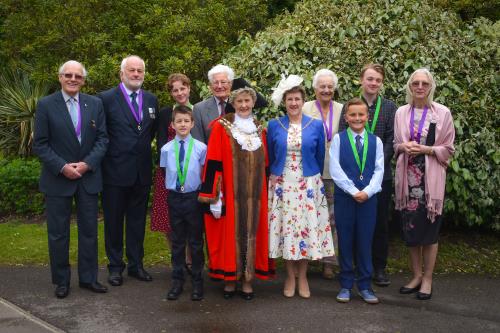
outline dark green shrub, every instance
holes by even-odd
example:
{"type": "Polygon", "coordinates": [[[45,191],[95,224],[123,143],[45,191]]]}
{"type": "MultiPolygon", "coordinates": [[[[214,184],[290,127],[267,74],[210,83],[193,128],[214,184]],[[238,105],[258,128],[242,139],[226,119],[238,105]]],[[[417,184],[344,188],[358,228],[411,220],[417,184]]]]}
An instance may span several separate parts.
{"type": "MultiPolygon", "coordinates": [[[[500,103],[498,67],[499,59],[500,22],[494,23],[484,18],[465,24],[456,14],[430,5],[425,1],[388,0],[382,1],[356,1],[348,0],[322,1],[307,0],[297,3],[294,13],[278,16],[273,24],[253,38],[249,36],[242,39],[239,45],[233,48],[226,61],[238,74],[253,81],[265,95],[269,96],[281,73],[303,75],[308,92],[312,95],[311,83],[314,72],[321,67],[331,68],[339,77],[339,93],[341,102],[359,94],[359,72],[363,65],[369,62],[380,62],[386,67],[385,95],[400,105],[404,104],[404,86],[410,74],[419,67],[428,67],[434,74],[437,82],[436,101],[446,105],[451,109],[457,130],[456,143],[457,151],[448,173],[446,211],[448,219],[463,225],[484,225],[489,228],[500,230],[500,207],[497,202],[500,195],[500,152],[498,148],[500,132],[500,103]]],[[[260,116],[267,119],[276,116],[281,110],[270,108],[261,112],[260,116]]]]}
{"type": "Polygon", "coordinates": [[[40,173],[40,163],[35,159],[24,159],[19,158],[11,160],[0,159],[0,216],[11,214],[39,214],[43,212],[44,208],[44,196],[38,191],[38,181],[40,173]]]}
{"type": "Polygon", "coordinates": [[[188,75],[192,80],[205,79],[208,69],[220,60],[225,51],[237,42],[239,35],[243,32],[254,34],[264,26],[268,15],[267,0],[153,0],[149,1],[135,0],[113,1],[87,0],[76,0],[69,2],[54,0],[35,1],[23,0],[3,0],[0,12],[0,62],[11,63],[15,66],[22,61],[28,61],[34,65],[33,77],[57,83],[57,67],[70,58],[80,61],[88,68],[89,76],[85,89],[89,93],[99,92],[118,84],[120,59],[130,54],[137,54],[145,59],[147,74],[144,87],[159,94],[163,104],[170,99],[164,86],[168,74],[179,71],[188,75]]]}
{"type": "Polygon", "coordinates": [[[444,8],[448,8],[452,10],[457,12],[463,20],[471,20],[474,18],[481,16],[494,20],[500,19],[500,0],[435,0],[436,4],[444,8]]]}

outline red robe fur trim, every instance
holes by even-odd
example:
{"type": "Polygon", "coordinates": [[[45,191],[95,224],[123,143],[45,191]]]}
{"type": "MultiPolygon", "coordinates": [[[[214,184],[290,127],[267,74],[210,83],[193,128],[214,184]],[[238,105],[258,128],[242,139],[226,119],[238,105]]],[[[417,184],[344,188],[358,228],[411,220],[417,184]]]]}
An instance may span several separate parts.
{"type": "Polygon", "coordinates": [[[264,130],[258,129],[263,144],[257,151],[250,153],[243,151],[231,134],[230,128],[234,120],[234,114],[229,114],[214,121],[208,145],[207,156],[203,174],[203,183],[199,198],[201,202],[211,203],[216,202],[221,190],[223,194],[223,213],[220,219],[215,219],[211,213],[204,214],[206,236],[209,255],[209,276],[215,279],[234,281],[243,277],[246,281],[251,281],[254,276],[261,279],[270,279],[274,274],[274,263],[268,259],[268,221],[267,210],[268,202],[265,169],[268,163],[266,136],[264,130]],[[241,158],[250,156],[248,165],[242,166],[241,158]],[[246,259],[241,259],[240,252],[241,248],[246,248],[246,259]],[[235,197],[239,192],[240,202],[243,197],[248,204],[238,202],[235,197]],[[250,216],[245,221],[237,216],[250,216]],[[239,228],[246,231],[246,235],[239,232],[239,228]],[[247,190],[251,191],[254,195],[243,193],[247,190]],[[248,173],[252,179],[248,179],[248,173]],[[246,260],[246,264],[241,263],[246,260]]]}

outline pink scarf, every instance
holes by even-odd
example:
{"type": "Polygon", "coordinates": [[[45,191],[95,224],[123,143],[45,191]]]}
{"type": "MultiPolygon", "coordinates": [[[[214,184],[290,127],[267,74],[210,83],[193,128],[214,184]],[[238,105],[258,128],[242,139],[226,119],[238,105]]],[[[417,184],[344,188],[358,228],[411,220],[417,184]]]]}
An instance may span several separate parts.
{"type": "MultiPolygon", "coordinates": [[[[431,222],[435,222],[435,217],[442,214],[446,179],[446,169],[450,159],[454,152],[454,145],[455,131],[451,114],[449,109],[443,105],[433,102],[429,110],[428,118],[431,114],[436,123],[435,142],[433,147],[434,155],[425,155],[425,188],[427,215],[431,222]]],[[[411,105],[407,104],[398,109],[395,116],[394,133],[394,148],[397,160],[396,164],[395,181],[395,195],[396,199],[395,206],[397,210],[402,210],[406,208],[409,200],[407,168],[408,166],[408,156],[400,146],[402,143],[409,142],[410,135],[409,126],[411,105]]]]}

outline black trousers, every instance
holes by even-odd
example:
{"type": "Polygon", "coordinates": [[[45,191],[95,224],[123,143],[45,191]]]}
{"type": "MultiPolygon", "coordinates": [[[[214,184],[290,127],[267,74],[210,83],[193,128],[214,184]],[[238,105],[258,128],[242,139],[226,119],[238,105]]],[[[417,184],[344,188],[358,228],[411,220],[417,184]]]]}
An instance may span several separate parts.
{"type": "Polygon", "coordinates": [[[382,191],[377,194],[377,199],[378,203],[377,208],[377,218],[372,245],[372,258],[374,271],[385,269],[387,265],[389,236],[388,223],[388,217],[389,205],[392,194],[392,180],[384,180],[382,183],[382,191]]]}
{"type": "Polygon", "coordinates": [[[172,264],[173,268],[172,275],[172,280],[177,281],[184,282],[185,253],[186,241],[191,249],[192,263],[192,279],[193,283],[203,283],[202,272],[204,264],[203,241],[203,215],[201,205],[198,201],[198,191],[187,193],[181,193],[169,191],[167,199],[169,214],[169,220],[171,225],[172,231],[171,237],[172,241],[172,264]]]}
{"type": "Polygon", "coordinates": [[[83,283],[91,283],[97,280],[98,263],[97,229],[98,194],[88,194],[80,183],[77,190],[73,196],[46,196],[46,207],[49,253],[52,279],[52,283],[59,285],[70,285],[71,271],[69,261],[70,221],[73,199],[76,201],[77,216],[78,238],[78,271],[79,281],[83,283]]]}
{"type": "Polygon", "coordinates": [[[125,225],[126,241],[126,255],[128,263],[128,272],[134,272],[143,267],[145,227],[150,186],[137,184],[127,187],[109,185],[105,184],[103,189],[102,198],[102,202],[104,214],[105,230],[105,246],[106,252],[109,262],[108,268],[110,272],[121,272],[125,269],[125,264],[123,260],[123,249],[124,227],[125,225]]]}

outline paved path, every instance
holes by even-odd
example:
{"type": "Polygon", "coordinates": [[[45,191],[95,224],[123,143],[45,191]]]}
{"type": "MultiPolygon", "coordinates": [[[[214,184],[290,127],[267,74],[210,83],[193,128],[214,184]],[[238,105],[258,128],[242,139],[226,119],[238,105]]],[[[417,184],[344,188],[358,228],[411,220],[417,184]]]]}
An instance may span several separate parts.
{"type": "MultiPolygon", "coordinates": [[[[54,298],[48,267],[22,267],[0,266],[0,333],[41,332],[58,332],[55,327],[67,332],[254,332],[484,332],[500,332],[500,279],[467,275],[435,276],[433,300],[427,302],[415,300],[414,296],[398,295],[398,289],[407,278],[402,275],[392,276],[393,284],[386,288],[375,288],[382,302],[378,305],[368,305],[357,297],[347,304],[334,302],[339,283],[321,279],[317,273],[309,274],[312,296],[309,300],[299,298],[287,299],[281,295],[283,273],[278,280],[270,282],[258,282],[255,287],[257,297],[249,302],[236,298],[228,301],[223,299],[221,294],[222,284],[210,281],[206,282],[205,300],[201,302],[189,301],[190,285],[186,284],[185,292],[178,301],[166,301],[165,297],[169,284],[168,273],[165,268],[149,268],[155,280],[148,284],[125,276],[124,286],[111,288],[107,294],[95,294],[79,288],[73,271],[72,289],[68,298],[61,300],[54,298]],[[24,309],[20,313],[16,307],[24,309]]],[[[107,276],[105,269],[100,269],[101,282],[105,282],[107,276]]]]}

